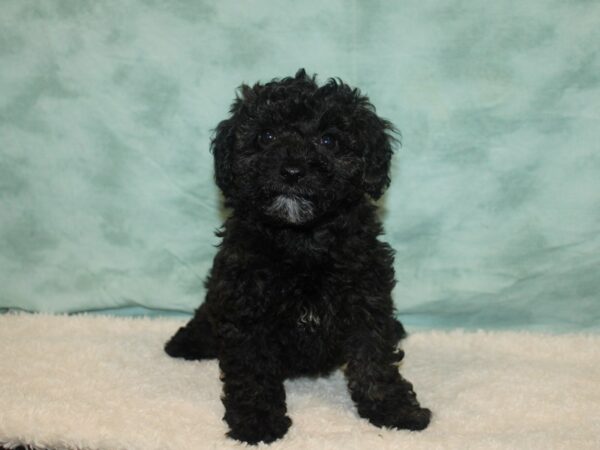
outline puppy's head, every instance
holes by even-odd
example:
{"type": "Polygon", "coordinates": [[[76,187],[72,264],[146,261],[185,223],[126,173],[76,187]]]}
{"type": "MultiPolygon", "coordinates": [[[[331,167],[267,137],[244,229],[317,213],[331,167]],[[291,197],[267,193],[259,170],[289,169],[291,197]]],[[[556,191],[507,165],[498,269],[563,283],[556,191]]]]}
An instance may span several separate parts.
{"type": "Polygon", "coordinates": [[[317,85],[314,77],[308,77],[302,69],[294,76],[252,86],[242,85],[230,111],[230,117],[217,126],[212,145],[215,162],[216,181],[228,204],[237,211],[250,213],[269,221],[290,226],[305,226],[357,202],[366,194],[376,200],[390,184],[389,173],[394,127],[387,121],[377,116],[367,97],[340,81],[332,79],[322,86],[317,85]]]}

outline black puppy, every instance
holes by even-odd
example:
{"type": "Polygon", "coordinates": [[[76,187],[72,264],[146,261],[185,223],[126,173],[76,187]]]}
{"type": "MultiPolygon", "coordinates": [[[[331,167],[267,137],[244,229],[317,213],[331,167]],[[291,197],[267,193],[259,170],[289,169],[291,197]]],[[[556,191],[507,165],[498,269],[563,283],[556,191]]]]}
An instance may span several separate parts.
{"type": "Polygon", "coordinates": [[[218,235],[223,239],[206,283],[207,296],[192,320],[167,342],[166,351],[170,356],[192,359],[218,358],[224,383],[225,420],[230,428],[228,436],[249,443],[270,442],[283,436],[292,422],[286,415],[284,380],[291,377],[324,375],[343,365],[348,387],[360,415],[376,425],[414,430],[424,429],[430,421],[431,411],[420,407],[410,383],[401,377],[396,364],[403,356],[396,348],[405,331],[395,318],[391,292],[394,285],[393,250],[377,238],[383,231],[372,200],[380,197],[389,184],[393,126],[377,116],[367,97],[340,81],[331,79],[321,87],[301,69],[295,76],[253,86],[241,85],[239,97],[233,103],[230,117],[219,124],[212,142],[216,180],[232,213],[218,235]]]}

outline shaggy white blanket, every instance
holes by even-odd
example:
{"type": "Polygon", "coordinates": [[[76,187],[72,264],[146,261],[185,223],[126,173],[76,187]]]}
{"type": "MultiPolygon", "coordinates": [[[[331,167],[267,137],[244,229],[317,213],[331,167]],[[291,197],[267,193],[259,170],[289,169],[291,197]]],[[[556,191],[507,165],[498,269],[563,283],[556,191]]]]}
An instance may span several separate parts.
{"type": "MultiPolygon", "coordinates": [[[[435,417],[427,430],[420,432],[379,429],[358,417],[345,387],[343,376],[338,372],[328,378],[287,381],[288,411],[294,423],[285,437],[270,446],[274,449],[529,449],[600,449],[600,335],[546,335],[511,332],[416,332],[403,344],[407,354],[401,370],[414,385],[422,404],[432,409],[435,417]]],[[[191,362],[169,358],[162,350],[163,343],[183,322],[170,319],[138,319],[92,316],[2,315],[0,321],[0,442],[9,448],[21,444],[58,449],[130,450],[205,449],[238,448],[244,446],[225,437],[218,366],[215,361],[191,362]]]]}

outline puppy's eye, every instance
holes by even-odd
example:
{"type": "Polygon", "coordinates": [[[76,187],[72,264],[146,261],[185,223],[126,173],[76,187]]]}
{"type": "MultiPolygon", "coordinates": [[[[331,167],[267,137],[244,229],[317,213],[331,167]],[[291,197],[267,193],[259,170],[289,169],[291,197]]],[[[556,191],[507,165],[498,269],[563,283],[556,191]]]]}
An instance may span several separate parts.
{"type": "Polygon", "coordinates": [[[274,141],[276,138],[275,133],[270,130],[264,130],[259,134],[258,139],[260,144],[265,145],[266,145],[274,141]]]}
{"type": "Polygon", "coordinates": [[[325,134],[321,136],[319,143],[323,146],[330,149],[335,147],[336,143],[336,141],[335,137],[329,134],[325,134]]]}

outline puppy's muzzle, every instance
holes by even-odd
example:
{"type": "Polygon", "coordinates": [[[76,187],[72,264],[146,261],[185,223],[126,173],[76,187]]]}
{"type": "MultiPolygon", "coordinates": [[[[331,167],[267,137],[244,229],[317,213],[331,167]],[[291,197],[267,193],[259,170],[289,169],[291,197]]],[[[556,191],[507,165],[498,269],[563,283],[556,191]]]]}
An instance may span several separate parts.
{"type": "Polygon", "coordinates": [[[310,200],[294,195],[278,195],[271,203],[266,210],[269,215],[276,217],[286,222],[293,224],[302,224],[312,219],[314,215],[314,205],[310,200]]]}

